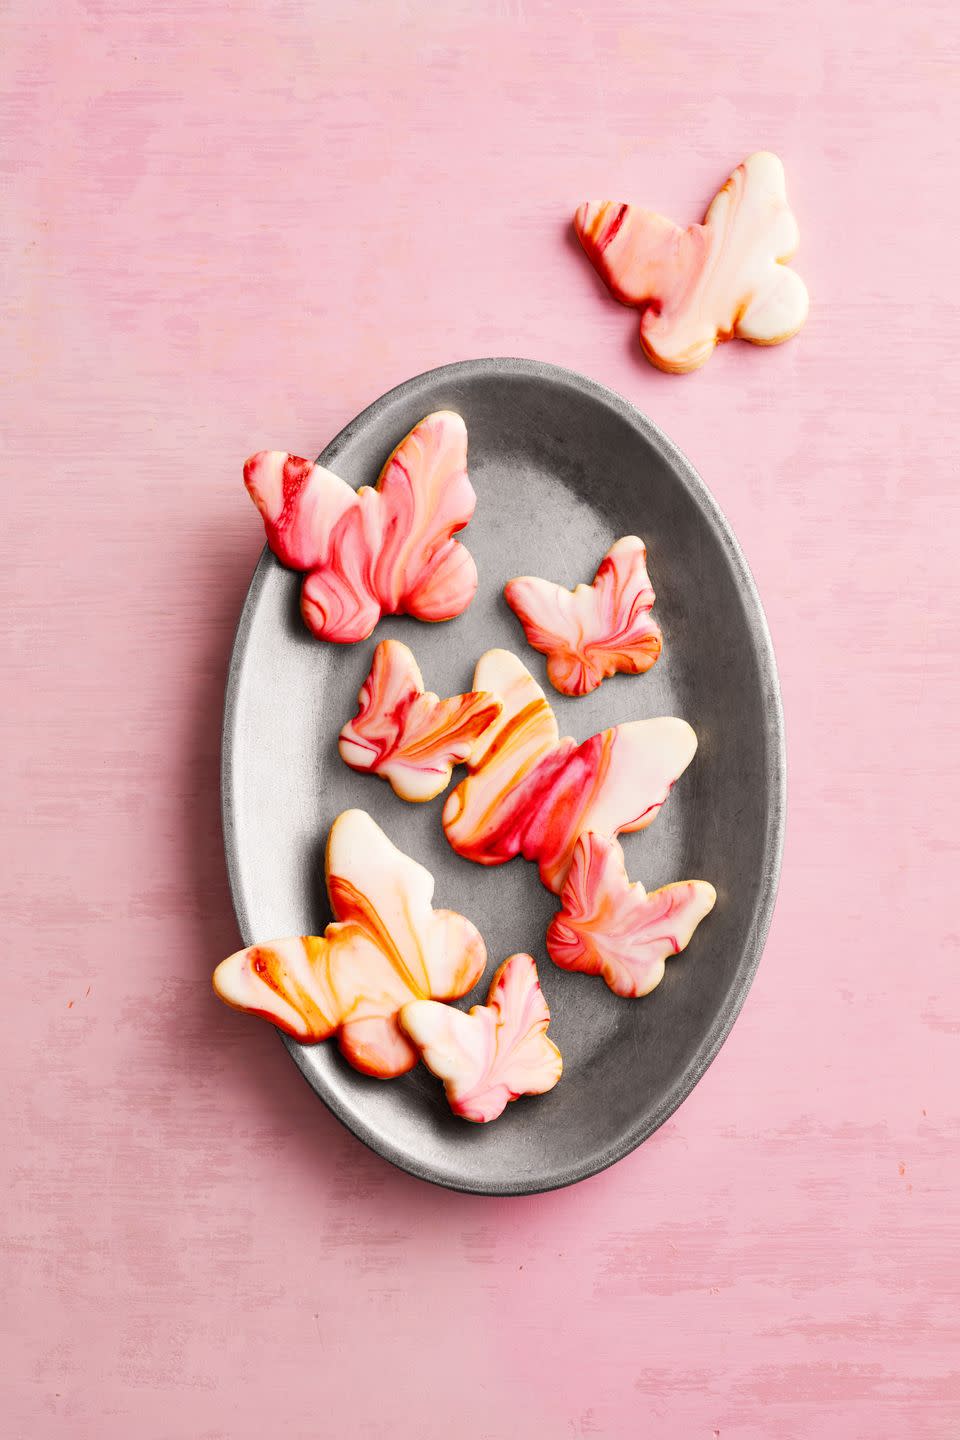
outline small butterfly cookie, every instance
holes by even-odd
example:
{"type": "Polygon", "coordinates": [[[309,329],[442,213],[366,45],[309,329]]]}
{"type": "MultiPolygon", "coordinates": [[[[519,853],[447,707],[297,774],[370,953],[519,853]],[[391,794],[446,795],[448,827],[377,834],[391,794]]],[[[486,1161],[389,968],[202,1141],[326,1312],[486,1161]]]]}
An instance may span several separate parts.
{"type": "Polygon", "coordinates": [[[359,712],[340,730],[339,751],[344,762],[355,770],[372,772],[388,780],[397,795],[406,800],[420,802],[432,799],[449,785],[453,766],[466,760],[479,737],[498,716],[503,704],[492,693],[475,691],[445,699],[424,690],[422,676],[412,652],[401,642],[391,639],[378,643],[369,675],[359,691],[359,712]]]}
{"type": "Polygon", "coordinates": [[[619,672],[642,674],[655,663],[662,649],[662,633],[649,614],[655,599],[646,566],[646,547],[637,536],[620,537],[605,556],[591,584],[580,584],[572,591],[550,581],[530,576],[515,578],[505,585],[505,598],[519,618],[530,646],[547,656],[547,674],[557,691],[575,697],[595,690],[605,678],[619,672]]]}
{"type": "Polygon", "coordinates": [[[642,310],[640,340],[648,360],[663,370],[676,373],[690,372],[706,362],[718,342],[735,336],[759,345],[776,345],[796,334],[807,317],[809,301],[803,280],[786,265],[800,243],[797,223],[787,201],[784,168],[777,155],[759,151],[737,167],[710,205],[703,223],[682,228],[660,214],[613,202],[582,204],[573,222],[585,252],[616,299],[642,310]]]}
{"type": "Polygon", "coordinates": [[[485,1006],[474,1005],[468,1013],[429,1000],[411,1001],[400,1011],[400,1022],[430,1070],[443,1081],[450,1108],[460,1117],[480,1124],[496,1119],[518,1096],[544,1094],[556,1085],[562,1073],[562,1055],[545,1033],[551,1017],[539,983],[535,962],[529,954],[519,953],[506,960],[495,973],[485,1006]]]}
{"type": "Polygon", "coordinates": [[[552,918],[545,943],[552,961],[563,969],[601,975],[611,990],[623,997],[644,997],[660,983],[665,972],[665,959],[684,950],[701,920],[713,909],[717,893],[708,882],[697,880],[669,884],[648,894],[639,882],[629,884],[621,845],[614,839],[590,832],[578,838],[567,878],[561,893],[561,910],[552,918]]]}

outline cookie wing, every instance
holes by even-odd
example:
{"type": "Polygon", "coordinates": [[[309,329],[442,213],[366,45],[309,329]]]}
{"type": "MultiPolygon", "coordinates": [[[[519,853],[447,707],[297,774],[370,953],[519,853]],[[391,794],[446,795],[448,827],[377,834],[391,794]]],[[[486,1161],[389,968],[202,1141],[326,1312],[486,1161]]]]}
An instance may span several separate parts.
{"type": "Polygon", "coordinates": [[[481,656],[474,673],[474,688],[491,692],[502,702],[500,714],[478,739],[467,761],[469,774],[451,791],[444,806],[442,821],[447,840],[458,853],[480,865],[502,864],[520,852],[522,830],[527,812],[527,797],[544,760],[557,750],[559,739],[556,719],[544,693],[522,662],[508,650],[494,649],[481,656]]]}
{"type": "Polygon", "coordinates": [[[237,951],[218,965],[213,976],[214,991],[230,1006],[269,1020],[290,1035],[304,1043],[319,1042],[336,1032],[342,1017],[340,1000],[334,989],[329,963],[330,945],[324,937],[302,936],[282,939],[237,951]]]}
{"type": "Polygon", "coordinates": [[[245,485],[263,520],[268,545],[281,563],[295,570],[307,571],[327,563],[332,537],[347,516],[358,509],[358,495],[347,483],[325,468],[301,457],[278,451],[262,451],[248,458],[244,467],[245,485]]]}
{"type": "Polygon", "coordinates": [[[228,957],[214,970],[214,991],[229,1005],[268,1020],[303,1044],[313,1044],[338,1034],[341,1048],[357,1069],[383,1077],[402,1073],[416,1063],[416,1056],[394,1021],[398,1008],[410,998],[410,989],[379,947],[356,926],[330,926],[324,936],[292,937],[246,948],[228,957]]]}
{"type": "Polygon", "coordinates": [[[582,204],[575,213],[574,226],[582,247],[596,270],[615,298],[629,306],[642,307],[653,302],[671,289],[675,282],[674,277],[686,247],[682,228],[664,216],[627,203],[606,201],[582,204]]]}
{"type": "Polygon", "coordinates": [[[453,537],[471,520],[477,499],[467,473],[467,432],[463,418],[454,412],[442,411],[429,414],[407,435],[386,462],[377,485],[382,508],[382,547],[374,565],[375,584],[385,613],[405,613],[427,621],[443,621],[459,615],[471,603],[477,587],[476,565],[468,550],[453,537]]]}
{"type": "Polygon", "coordinates": [[[358,927],[379,947],[409,990],[410,997],[449,999],[463,995],[476,983],[486,964],[486,950],[480,934],[469,920],[453,911],[433,910],[434,877],[422,866],[395,847],[367,813],[358,809],[341,813],[330,830],[326,860],[327,886],[335,919],[358,927]]]}

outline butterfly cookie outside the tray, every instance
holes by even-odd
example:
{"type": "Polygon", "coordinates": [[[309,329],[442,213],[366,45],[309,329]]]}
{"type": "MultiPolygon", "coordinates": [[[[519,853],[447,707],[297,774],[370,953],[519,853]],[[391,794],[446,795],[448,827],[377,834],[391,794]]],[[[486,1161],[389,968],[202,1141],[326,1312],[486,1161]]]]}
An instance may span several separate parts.
{"type": "Polygon", "coordinates": [[[641,309],[640,340],[647,358],[665,372],[684,373],[702,366],[720,341],[736,337],[760,345],[776,345],[796,335],[808,316],[808,293],[800,276],[786,265],[800,243],[797,222],[787,201],[784,168],[777,155],[763,151],[753,154],[734,171],[709,206],[704,222],[683,228],[660,214],[617,202],[585,203],[576,210],[574,225],[585,252],[613,295],[624,304],[641,309]]]}

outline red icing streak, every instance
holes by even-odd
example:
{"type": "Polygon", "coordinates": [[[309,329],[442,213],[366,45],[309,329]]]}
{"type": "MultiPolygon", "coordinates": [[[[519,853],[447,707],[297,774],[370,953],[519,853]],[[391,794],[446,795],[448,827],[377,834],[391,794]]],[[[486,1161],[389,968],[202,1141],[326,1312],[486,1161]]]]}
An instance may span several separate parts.
{"type": "Polygon", "coordinates": [[[278,529],[282,529],[289,522],[293,509],[297,502],[301,491],[313,468],[311,462],[303,458],[288,454],[283,464],[283,508],[276,522],[278,529]]]}
{"type": "Polygon", "coordinates": [[[604,231],[597,241],[597,248],[602,251],[610,244],[619,232],[629,208],[628,204],[622,203],[614,219],[604,231]]]}

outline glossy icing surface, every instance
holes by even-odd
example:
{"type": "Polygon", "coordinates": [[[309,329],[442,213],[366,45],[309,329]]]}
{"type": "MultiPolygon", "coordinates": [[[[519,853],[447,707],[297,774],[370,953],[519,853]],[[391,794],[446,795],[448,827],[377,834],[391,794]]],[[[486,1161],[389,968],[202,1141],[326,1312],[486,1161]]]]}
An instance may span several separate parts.
{"type": "Polygon", "coordinates": [[[618,672],[642,674],[658,659],[663,644],[660,630],[649,614],[655,598],[646,567],[646,547],[637,536],[619,538],[603,558],[592,584],[578,584],[573,591],[545,579],[529,576],[519,577],[506,583],[505,598],[520,620],[530,646],[547,656],[547,673],[555,689],[568,695],[583,695],[597,688],[604,678],[618,672]]]}
{"type": "Polygon", "coordinates": [[[617,299],[642,310],[640,340],[647,357],[661,369],[679,373],[699,368],[710,356],[718,341],[736,337],[763,345],[778,344],[798,332],[807,317],[809,302],[805,285],[797,273],[785,265],[800,243],[797,223],[787,200],[783,164],[772,152],[757,152],[738,166],[711,203],[703,223],[682,228],[660,214],[613,202],[581,205],[575,215],[575,229],[590,260],[617,299]]]}
{"type": "Polygon", "coordinates": [[[453,765],[465,761],[480,736],[501,712],[501,702],[489,692],[473,692],[444,699],[425,691],[420,670],[410,649],[392,638],[378,643],[369,675],[360,690],[358,713],[340,730],[339,754],[351,768],[383,776],[402,799],[422,802],[437,796],[450,782],[453,765]]]}
{"type": "Polygon", "coordinates": [[[460,614],[472,600],[478,583],[475,564],[468,550],[452,537],[469,522],[477,501],[467,473],[467,431],[461,416],[443,410],[424,417],[387,459],[375,488],[354,489],[332,472],[307,460],[281,452],[260,452],[245,462],[245,483],[263,518],[268,544],[282,564],[305,573],[300,606],[305,623],[317,637],[346,644],[368,638],[382,614],[404,613],[426,621],[444,621],[460,614]]]}
{"type": "Polygon", "coordinates": [[[612,991],[626,998],[646,995],[662,981],[667,958],[685,949],[701,920],[714,908],[716,892],[711,884],[698,880],[669,884],[648,894],[639,882],[628,882],[622,848],[616,840],[592,832],[579,837],[561,897],[561,908],[548,927],[546,942],[551,959],[561,968],[602,976],[612,991]]]}
{"type": "Polygon", "coordinates": [[[327,887],[335,919],[321,936],[292,937],[241,950],[222,962],[214,972],[214,989],[227,1004],[269,1020],[303,1043],[314,1043],[336,1034],[343,1054],[356,1069],[384,1078],[398,1075],[413,1067],[418,1056],[396,1021],[401,1006],[414,998],[456,999],[471,989],[486,966],[484,941],[469,920],[453,911],[432,909],[434,879],[426,869],[397,849],[366,812],[352,809],[340,815],[331,827],[326,856],[327,887]]]}
{"type": "Polygon", "coordinates": [[[642,829],[652,822],[675,782],[695,754],[697,737],[685,721],[668,717],[630,722],[605,730],[578,745],[572,738],[560,738],[556,720],[542,690],[520,660],[510,652],[498,648],[482,655],[474,673],[475,689],[495,692],[504,704],[499,716],[480,738],[467,762],[469,773],[447,797],[442,820],[447,839],[459,855],[484,865],[499,865],[519,854],[538,864],[542,882],[557,894],[563,884],[578,836],[590,829],[609,836],[642,829]]]}
{"type": "Polygon", "coordinates": [[[506,960],[494,975],[485,1006],[474,1005],[468,1013],[431,1001],[414,1001],[402,1007],[400,1021],[430,1070],[443,1081],[450,1108],[463,1118],[480,1124],[497,1118],[509,1103],[520,1096],[546,1093],[557,1084],[563,1068],[559,1050],[546,1034],[551,1015],[540,987],[535,962],[529,954],[519,953],[506,960]]]}

